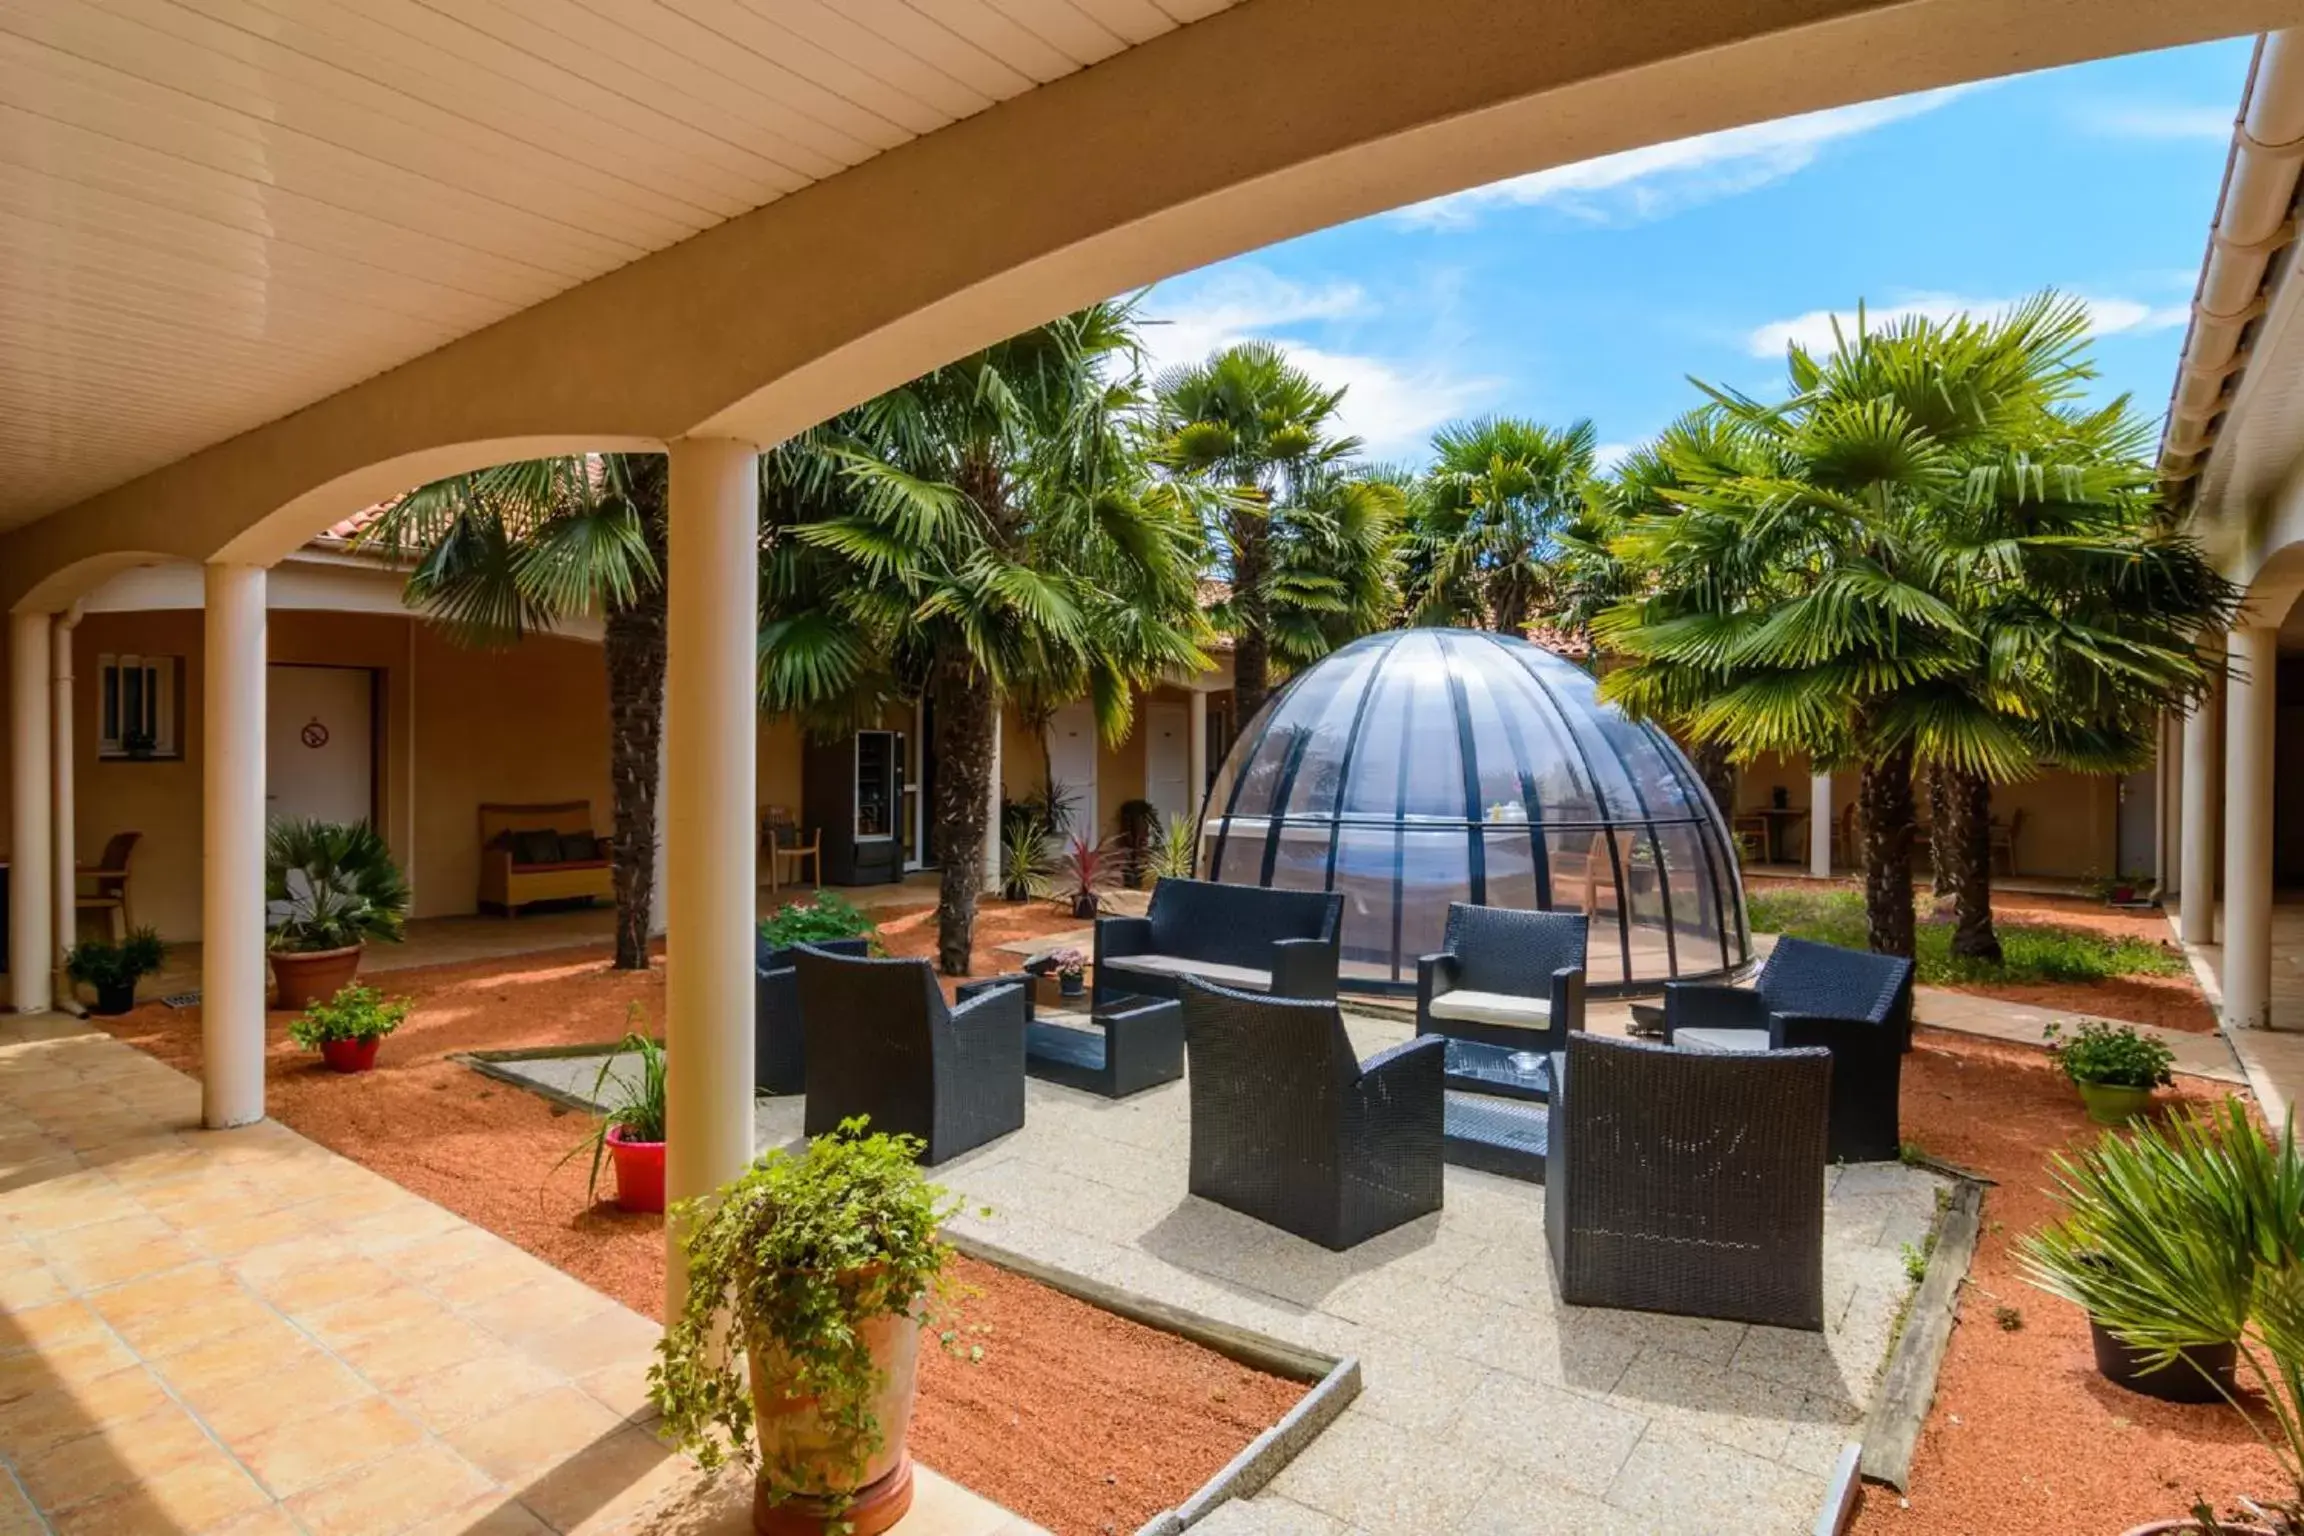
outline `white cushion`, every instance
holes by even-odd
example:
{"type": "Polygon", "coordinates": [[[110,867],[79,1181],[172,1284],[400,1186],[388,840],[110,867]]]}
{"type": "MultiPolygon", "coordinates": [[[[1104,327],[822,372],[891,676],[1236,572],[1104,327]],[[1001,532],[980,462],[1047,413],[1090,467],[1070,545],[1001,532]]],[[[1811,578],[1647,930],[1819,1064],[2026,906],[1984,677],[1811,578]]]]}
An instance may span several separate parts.
{"type": "Polygon", "coordinates": [[[1448,992],[1435,997],[1429,1005],[1429,1014],[1435,1018],[1532,1029],[1547,1029],[1551,1020],[1549,999],[1463,989],[1448,992]]]}
{"type": "Polygon", "coordinates": [[[1270,971],[1160,954],[1136,954],[1108,958],[1104,963],[1106,970],[1195,977],[1224,986],[1255,990],[1269,990],[1271,979],[1270,971]]]}
{"type": "Polygon", "coordinates": [[[1722,1028],[1685,1028],[1674,1032],[1673,1043],[1676,1048],[1709,1053],[1766,1052],[1771,1048],[1769,1033],[1765,1030],[1722,1028]]]}

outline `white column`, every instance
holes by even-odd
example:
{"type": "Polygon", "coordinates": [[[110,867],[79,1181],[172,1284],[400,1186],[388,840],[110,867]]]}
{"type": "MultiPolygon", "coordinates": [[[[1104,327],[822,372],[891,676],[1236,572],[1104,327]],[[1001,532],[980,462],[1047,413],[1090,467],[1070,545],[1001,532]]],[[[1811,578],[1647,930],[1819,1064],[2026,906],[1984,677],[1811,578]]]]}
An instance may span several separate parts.
{"type": "Polygon", "coordinates": [[[2179,932],[2186,943],[2211,944],[2215,939],[2218,857],[2218,803],[2223,783],[2219,765],[2223,700],[2212,690],[2182,720],[2182,743],[2179,895],[2179,932]]]}
{"type": "Polygon", "coordinates": [[[56,972],[55,995],[69,999],[71,990],[63,973],[64,954],[77,940],[77,874],[73,702],[73,631],[80,617],[77,603],[72,610],[55,616],[51,632],[51,774],[54,947],[56,972]]]}
{"type": "Polygon", "coordinates": [[[264,936],[265,732],[267,673],[267,576],[259,565],[212,563],[205,566],[202,927],[203,1123],[214,1129],[257,1121],[263,1114],[266,992],[264,936]]]}
{"type": "MultiPolygon", "coordinates": [[[[665,735],[667,855],[667,1196],[674,1201],[707,1194],[740,1174],[752,1158],[754,1059],[752,968],[756,902],[756,851],[758,467],[754,445],[723,439],[679,439],[670,444],[667,698],[665,735]]],[[[667,1317],[679,1315],[687,1287],[680,1233],[668,1226],[667,1317]]]]}
{"type": "Polygon", "coordinates": [[[2235,626],[2227,639],[2233,670],[2227,684],[2224,834],[2223,1002],[2226,1027],[2268,1027],[2270,1004],[2274,736],[2277,660],[2275,627],[2235,626]]]}
{"type": "Polygon", "coordinates": [[[1201,801],[1207,790],[1209,736],[1208,731],[1208,699],[1206,693],[1197,688],[1189,691],[1188,738],[1188,777],[1187,813],[1197,819],[1202,813],[1201,801]]]}
{"type": "Polygon", "coordinates": [[[1004,733],[1004,708],[996,702],[992,712],[992,734],[988,796],[988,819],[985,839],[983,889],[987,894],[999,894],[1003,888],[1001,866],[1002,848],[1001,817],[1004,783],[1003,747],[1004,733]]]}
{"type": "Polygon", "coordinates": [[[1832,844],[1831,837],[1835,807],[1833,800],[1833,776],[1827,772],[1812,774],[1811,805],[1809,820],[1809,871],[1815,878],[1828,879],[1832,874],[1832,844]]]}
{"type": "Polygon", "coordinates": [[[19,612],[12,616],[10,637],[11,763],[11,810],[9,938],[10,1000],[18,1013],[42,1012],[51,1006],[51,959],[54,942],[50,781],[50,615],[44,612],[19,612]]]}

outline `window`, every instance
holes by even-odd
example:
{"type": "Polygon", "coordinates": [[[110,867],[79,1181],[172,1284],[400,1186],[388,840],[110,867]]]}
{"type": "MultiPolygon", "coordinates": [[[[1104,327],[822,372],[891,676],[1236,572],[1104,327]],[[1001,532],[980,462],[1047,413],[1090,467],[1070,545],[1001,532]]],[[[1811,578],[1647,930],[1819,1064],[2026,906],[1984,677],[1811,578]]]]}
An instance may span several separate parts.
{"type": "Polygon", "coordinates": [[[100,657],[99,684],[100,758],[131,759],[178,757],[178,687],[181,658],[170,656],[105,655],[100,657]]]}

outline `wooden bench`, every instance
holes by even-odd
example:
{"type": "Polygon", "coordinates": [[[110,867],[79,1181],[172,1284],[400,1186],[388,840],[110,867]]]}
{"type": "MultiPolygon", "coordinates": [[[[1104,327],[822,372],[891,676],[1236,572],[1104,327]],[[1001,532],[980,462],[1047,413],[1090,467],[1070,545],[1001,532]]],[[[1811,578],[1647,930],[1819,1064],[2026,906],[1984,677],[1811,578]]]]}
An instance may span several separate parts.
{"type": "Polygon", "coordinates": [[[579,800],[544,804],[480,804],[478,811],[481,857],[478,909],[513,916],[529,904],[551,901],[614,899],[609,837],[598,836],[590,802],[579,800]],[[559,836],[594,832],[596,848],[593,858],[543,858],[539,847],[520,848],[524,834],[559,836]]]}

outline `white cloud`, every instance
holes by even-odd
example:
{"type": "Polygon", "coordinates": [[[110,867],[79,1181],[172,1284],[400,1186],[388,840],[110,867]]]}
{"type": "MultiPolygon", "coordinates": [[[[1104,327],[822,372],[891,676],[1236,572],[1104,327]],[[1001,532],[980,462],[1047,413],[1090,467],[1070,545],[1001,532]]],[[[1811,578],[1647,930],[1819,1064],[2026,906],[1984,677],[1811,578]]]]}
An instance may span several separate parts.
{"type": "Polygon", "coordinates": [[[1443,365],[1318,346],[1285,332],[1311,324],[1374,318],[1380,311],[1359,286],[1345,281],[1308,286],[1254,266],[1233,266],[1206,280],[1155,289],[1143,306],[1146,369],[1153,376],[1174,365],[1198,362],[1214,351],[1252,339],[1268,340],[1284,349],[1295,364],[1328,386],[1347,390],[1339,412],[1342,430],[1364,439],[1368,455],[1379,459],[1420,453],[1435,427],[1465,414],[1502,385],[1500,378],[1459,375],[1443,365]]]}
{"type": "MultiPolygon", "coordinates": [[[[1835,321],[1842,332],[1853,335],[1857,323],[1856,310],[1816,310],[1756,327],[1746,335],[1746,350],[1755,357],[1781,358],[1792,343],[1812,352],[1828,351],[1833,345],[1835,321]]],[[[2158,331],[2183,324],[2189,316],[2189,304],[2151,305],[2128,298],[2082,298],[2091,316],[2092,335],[2158,331]]],[[[1876,331],[1912,316],[1940,322],[1965,313],[1984,317],[2010,309],[2015,300],[1983,299],[1941,294],[1922,294],[1892,305],[1866,306],[1866,323],[1876,331]]]]}
{"type": "Polygon", "coordinates": [[[2084,127],[2103,136],[2136,139],[2161,139],[2227,141],[2232,135],[2235,118],[2230,106],[2190,106],[2159,104],[2122,105],[2098,104],[2082,109],[2077,116],[2084,127]]]}
{"type": "Polygon", "coordinates": [[[1548,205],[1593,222],[1627,224],[1658,218],[1685,207],[1750,191],[1796,174],[1814,162],[1827,146],[1934,110],[1975,87],[1958,86],[1825,110],[1632,150],[1514,178],[1403,208],[1390,217],[1426,228],[1462,228],[1475,222],[1481,210],[1498,205],[1548,205]]]}
{"type": "Polygon", "coordinates": [[[1641,448],[1642,444],[1629,442],[1603,442],[1594,449],[1594,467],[1603,472],[1612,471],[1641,448]]]}

